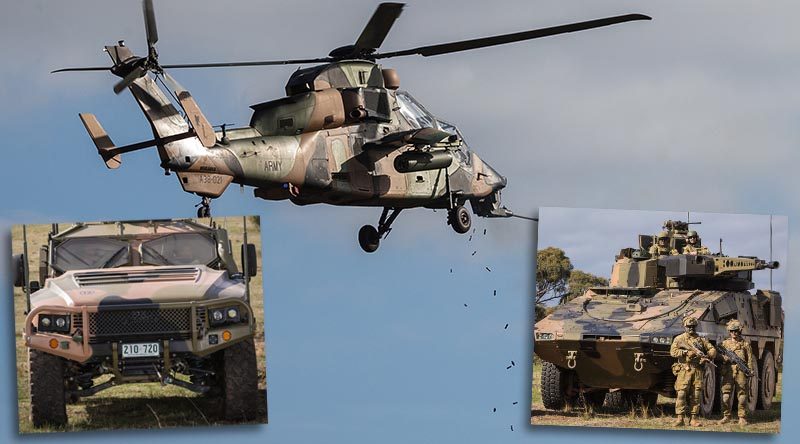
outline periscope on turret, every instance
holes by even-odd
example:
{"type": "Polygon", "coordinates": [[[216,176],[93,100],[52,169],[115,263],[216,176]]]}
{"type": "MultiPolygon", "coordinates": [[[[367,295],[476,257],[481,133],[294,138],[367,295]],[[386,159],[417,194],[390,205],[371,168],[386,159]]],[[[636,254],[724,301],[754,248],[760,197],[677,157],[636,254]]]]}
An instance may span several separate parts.
{"type": "MultiPolygon", "coordinates": [[[[780,426],[780,402],[776,402],[782,366],[784,314],[782,306],[788,225],[786,217],[774,216],[551,208],[540,209],[537,264],[537,319],[534,328],[534,366],[532,424],[562,425],[565,409],[584,408],[597,418],[608,416],[620,427],[642,427],[642,420],[652,421],[646,427],[702,430],[779,432],[780,426]],[[752,349],[755,360],[754,374],[749,381],[745,415],[760,410],[763,424],[748,423],[753,430],[733,429],[720,420],[722,355],[699,361],[699,397],[689,400],[681,383],[685,366],[670,351],[673,341],[683,333],[686,320],[696,321],[696,338],[712,346],[728,338],[726,324],[736,319],[742,327],[742,336],[752,349]],[[673,421],[677,396],[680,405],[686,420],[673,421]],[[636,410],[637,420],[622,416],[636,410]],[[601,264],[611,264],[611,274],[601,264]],[[562,260],[552,260],[557,251],[562,260]]],[[[579,425],[599,425],[588,419],[579,425]]]]}

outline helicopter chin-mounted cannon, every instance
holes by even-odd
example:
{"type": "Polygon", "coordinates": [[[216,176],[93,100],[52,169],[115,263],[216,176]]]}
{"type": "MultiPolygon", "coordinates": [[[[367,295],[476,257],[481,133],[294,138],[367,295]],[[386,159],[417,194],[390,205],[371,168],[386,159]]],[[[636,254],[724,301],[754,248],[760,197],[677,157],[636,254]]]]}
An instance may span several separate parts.
{"type": "Polygon", "coordinates": [[[404,6],[399,3],[381,3],[354,44],[333,49],[327,57],[289,60],[160,65],[155,45],[158,40],[152,0],[143,0],[148,56],[136,57],[123,42],[104,48],[114,63],[109,67],[69,68],[56,71],[109,71],[122,78],[114,87],[115,94],[129,89],[150,123],[155,137],[148,141],[116,147],[93,114],[79,115],[108,168],[119,168],[123,153],[156,146],[165,174],[175,173],[185,191],[202,197],[197,216],[210,216],[210,200],[223,194],[230,183],[253,187],[255,196],[267,200],[288,200],[299,205],[322,203],[343,206],[382,207],[382,213],[377,226],[365,225],[359,232],[359,244],[367,252],[375,251],[402,209],[422,207],[448,210],[447,222],[459,233],[466,233],[471,227],[471,213],[465,206],[468,202],[476,215],[486,217],[509,217],[515,215],[501,204],[500,193],[508,181],[470,149],[456,126],[433,115],[408,92],[401,90],[397,71],[383,68],[375,61],[386,58],[411,55],[434,56],[639,20],[648,20],[647,15],[631,14],[528,31],[382,53],[377,52],[404,6]],[[223,127],[216,133],[191,95],[166,71],[174,69],[279,65],[315,64],[293,72],[286,85],[286,97],[254,105],[250,125],[239,128],[223,127]]]}

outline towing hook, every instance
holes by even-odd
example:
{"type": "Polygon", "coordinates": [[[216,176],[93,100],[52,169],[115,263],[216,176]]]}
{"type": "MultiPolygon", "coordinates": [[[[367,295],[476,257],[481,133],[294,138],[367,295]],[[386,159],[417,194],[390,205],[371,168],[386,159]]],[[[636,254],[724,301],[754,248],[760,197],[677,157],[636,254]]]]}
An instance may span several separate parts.
{"type": "Polygon", "coordinates": [[[567,366],[569,369],[573,369],[576,367],[577,363],[577,351],[575,350],[571,350],[567,352],[566,360],[567,358],[567,366]]]}
{"type": "Polygon", "coordinates": [[[633,367],[635,371],[640,372],[643,370],[644,362],[647,360],[643,357],[645,353],[634,353],[634,362],[633,367]]]}

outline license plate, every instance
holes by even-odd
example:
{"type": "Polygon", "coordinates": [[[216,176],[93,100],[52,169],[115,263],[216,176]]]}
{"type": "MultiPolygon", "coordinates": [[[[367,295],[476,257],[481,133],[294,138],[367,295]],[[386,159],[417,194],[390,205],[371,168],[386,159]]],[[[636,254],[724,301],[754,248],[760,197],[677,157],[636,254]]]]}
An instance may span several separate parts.
{"type": "Polygon", "coordinates": [[[155,342],[151,343],[122,344],[122,358],[148,357],[158,357],[160,354],[160,348],[159,343],[155,342]]]}

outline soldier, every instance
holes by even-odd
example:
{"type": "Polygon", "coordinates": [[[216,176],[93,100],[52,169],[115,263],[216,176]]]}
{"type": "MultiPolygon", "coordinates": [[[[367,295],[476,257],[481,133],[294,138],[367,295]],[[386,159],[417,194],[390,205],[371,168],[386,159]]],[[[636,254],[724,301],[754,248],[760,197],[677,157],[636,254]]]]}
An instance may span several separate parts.
{"type": "MultiPolygon", "coordinates": [[[[724,424],[730,421],[732,404],[730,398],[735,388],[738,401],[738,409],[739,425],[743,426],[747,424],[746,416],[749,391],[748,383],[750,382],[745,374],[731,359],[723,355],[723,366],[721,370],[721,384],[723,417],[718,424],[724,424]]],[[[734,353],[745,362],[752,372],[755,372],[755,361],[750,344],[741,335],[741,325],[738,320],[732,319],[727,325],[730,337],[724,341],[722,345],[734,353]]]]}
{"type": "Polygon", "coordinates": [[[696,255],[700,254],[702,255],[711,254],[708,248],[701,245],[701,241],[696,231],[691,230],[687,232],[687,245],[684,246],[683,250],[683,254],[687,254],[696,255]]]}
{"type": "Polygon", "coordinates": [[[663,231],[658,234],[656,244],[652,245],[649,250],[649,255],[654,256],[666,255],[670,254],[670,236],[667,231],[663,231]]]}
{"type": "Polygon", "coordinates": [[[695,330],[698,324],[697,318],[687,317],[683,322],[685,332],[675,338],[671,346],[670,352],[671,356],[677,358],[677,362],[673,366],[673,372],[676,376],[675,387],[677,395],[675,406],[677,418],[674,426],[683,426],[688,403],[691,417],[689,424],[694,427],[698,427],[702,425],[698,417],[702,393],[703,371],[703,363],[713,361],[716,355],[716,350],[708,340],[698,335],[695,330]]]}

